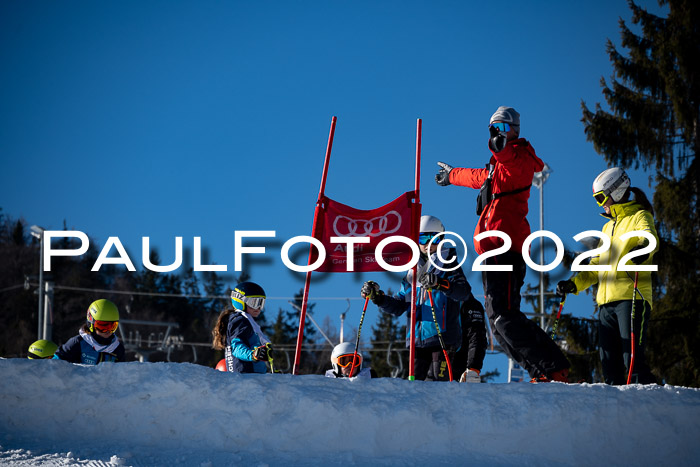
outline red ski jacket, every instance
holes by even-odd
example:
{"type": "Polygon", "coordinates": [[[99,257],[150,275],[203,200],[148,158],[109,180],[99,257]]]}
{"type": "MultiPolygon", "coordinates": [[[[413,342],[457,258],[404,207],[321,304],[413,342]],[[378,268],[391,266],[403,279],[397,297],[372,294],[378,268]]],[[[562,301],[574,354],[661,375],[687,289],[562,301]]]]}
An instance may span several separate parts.
{"type": "MultiPolygon", "coordinates": [[[[537,157],[533,148],[527,140],[520,138],[509,142],[500,153],[493,153],[490,163],[495,165],[491,185],[493,194],[515,191],[531,185],[535,172],[540,172],[544,166],[542,160],[537,157]]],[[[474,236],[489,230],[496,230],[506,233],[512,240],[511,250],[520,253],[524,241],[531,232],[529,224],[526,218],[528,210],[529,189],[515,194],[503,196],[490,202],[484,209],[477,223],[474,236]]],[[[454,168],[450,173],[450,184],[480,189],[488,176],[489,169],[454,168]]],[[[479,241],[474,240],[475,251],[479,254],[495,249],[503,245],[503,241],[497,237],[487,237],[479,241]]]]}

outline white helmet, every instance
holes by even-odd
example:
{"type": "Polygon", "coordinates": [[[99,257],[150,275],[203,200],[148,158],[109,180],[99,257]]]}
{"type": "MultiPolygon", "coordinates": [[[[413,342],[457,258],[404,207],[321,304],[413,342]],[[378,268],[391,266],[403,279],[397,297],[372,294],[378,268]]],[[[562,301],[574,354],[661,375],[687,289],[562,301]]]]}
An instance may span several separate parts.
{"type": "Polygon", "coordinates": [[[623,169],[615,167],[606,170],[599,174],[592,184],[593,196],[601,207],[610,197],[616,203],[622,199],[631,184],[630,179],[623,169]]]}
{"type": "Polygon", "coordinates": [[[436,217],[428,215],[421,216],[420,225],[420,233],[427,233],[444,232],[445,229],[441,221],[436,217]]]}
{"type": "MultiPolygon", "coordinates": [[[[343,342],[334,347],[331,357],[333,368],[336,374],[340,374],[341,370],[338,359],[342,356],[353,355],[355,351],[355,345],[350,342],[343,342]]],[[[363,359],[362,354],[358,350],[359,364],[356,363],[355,367],[358,368],[358,373],[362,368],[363,359]]],[[[348,361],[352,362],[352,358],[348,361]]]]}

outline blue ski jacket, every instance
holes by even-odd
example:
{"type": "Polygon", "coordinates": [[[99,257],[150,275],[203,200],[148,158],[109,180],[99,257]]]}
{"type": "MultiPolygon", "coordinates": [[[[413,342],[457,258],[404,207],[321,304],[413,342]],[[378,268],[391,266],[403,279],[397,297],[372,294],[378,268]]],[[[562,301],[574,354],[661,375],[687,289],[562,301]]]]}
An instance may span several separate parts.
{"type": "MultiPolygon", "coordinates": [[[[457,350],[461,347],[462,337],[460,314],[460,302],[468,300],[472,297],[471,288],[461,268],[451,271],[442,271],[431,266],[426,256],[421,255],[417,269],[419,278],[424,271],[437,274],[439,278],[449,281],[449,289],[438,288],[432,290],[436,318],[447,350],[457,350]]],[[[415,346],[421,348],[441,347],[435,324],[428,294],[417,282],[417,295],[415,335],[416,337],[415,346]]],[[[379,307],[380,311],[397,317],[407,311],[407,323],[406,346],[410,347],[411,312],[410,314],[412,270],[402,279],[401,290],[395,296],[386,296],[379,307]]],[[[455,250],[449,250],[445,253],[448,258],[456,255],[455,250]]],[[[435,254],[431,256],[434,262],[439,264],[435,254]]]]}
{"type": "Polygon", "coordinates": [[[227,371],[231,372],[250,373],[267,373],[267,368],[265,362],[257,361],[253,358],[253,349],[261,344],[261,340],[246,317],[239,312],[232,312],[229,318],[226,341],[231,344],[225,348],[225,354],[227,371]]]}
{"type": "Polygon", "coordinates": [[[53,359],[59,359],[75,363],[94,365],[104,362],[120,362],[125,360],[125,348],[114,334],[108,340],[81,330],[80,334],[71,338],[56,351],[53,359]]]}

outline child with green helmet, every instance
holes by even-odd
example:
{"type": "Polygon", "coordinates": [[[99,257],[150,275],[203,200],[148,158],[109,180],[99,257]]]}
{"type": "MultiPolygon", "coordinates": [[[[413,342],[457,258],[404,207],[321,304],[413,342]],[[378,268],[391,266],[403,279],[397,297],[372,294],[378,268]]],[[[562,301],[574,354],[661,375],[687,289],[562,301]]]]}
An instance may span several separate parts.
{"type": "Polygon", "coordinates": [[[89,364],[94,365],[105,361],[112,362],[125,361],[125,347],[114,334],[118,327],[119,313],[116,305],[107,299],[101,299],[93,302],[88,309],[85,323],[79,330],[79,334],[70,339],[56,351],[54,358],[76,363],[89,364]]]}
{"type": "Polygon", "coordinates": [[[55,343],[49,340],[45,340],[41,339],[43,340],[38,340],[31,344],[28,349],[28,359],[52,359],[58,347],[55,343]]]}

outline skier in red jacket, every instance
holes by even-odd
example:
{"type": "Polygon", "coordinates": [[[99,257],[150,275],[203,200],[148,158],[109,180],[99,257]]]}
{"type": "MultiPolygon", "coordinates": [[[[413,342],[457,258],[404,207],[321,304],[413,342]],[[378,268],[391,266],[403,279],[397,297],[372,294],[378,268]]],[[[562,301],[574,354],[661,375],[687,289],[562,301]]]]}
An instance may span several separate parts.
{"type": "Polygon", "coordinates": [[[506,266],[510,271],[482,271],[486,311],[494,329],[494,334],[506,353],[530,373],[533,381],[556,381],[567,382],[569,362],[559,348],[546,333],[520,311],[520,290],[524,282],[526,267],[521,251],[523,242],[531,232],[527,219],[529,191],[535,173],[543,169],[544,164],[536,155],[534,149],[526,139],[520,137],[520,114],[511,107],[500,106],[491,117],[489,127],[490,136],[488,144],[492,156],[485,169],[454,168],[444,162],[437,162],[441,168],[435,178],[438,185],[445,186],[452,184],[481,190],[477,198],[477,213],[480,217],[474,233],[474,245],[477,253],[482,254],[500,247],[504,244],[503,239],[492,235],[476,241],[478,235],[487,231],[499,231],[508,235],[512,243],[507,252],[485,259],[482,264],[506,266]]]}

